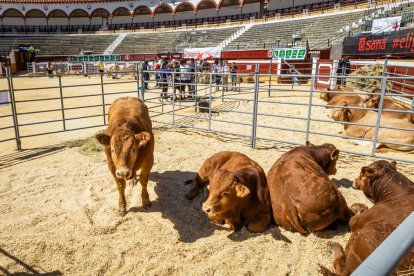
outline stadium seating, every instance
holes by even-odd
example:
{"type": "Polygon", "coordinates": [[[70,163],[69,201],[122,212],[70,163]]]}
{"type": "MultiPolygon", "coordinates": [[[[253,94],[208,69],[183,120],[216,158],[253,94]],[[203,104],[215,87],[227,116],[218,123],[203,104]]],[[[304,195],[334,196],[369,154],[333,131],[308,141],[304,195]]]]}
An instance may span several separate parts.
{"type": "Polygon", "coordinates": [[[11,48],[16,48],[21,44],[32,44],[38,51],[39,49],[38,55],[61,55],[65,56],[70,55],[77,55],[81,53],[84,48],[92,47],[95,54],[102,54],[114,39],[116,39],[117,35],[72,35],[70,36],[0,36],[0,49],[5,52],[10,52],[11,48]]]}

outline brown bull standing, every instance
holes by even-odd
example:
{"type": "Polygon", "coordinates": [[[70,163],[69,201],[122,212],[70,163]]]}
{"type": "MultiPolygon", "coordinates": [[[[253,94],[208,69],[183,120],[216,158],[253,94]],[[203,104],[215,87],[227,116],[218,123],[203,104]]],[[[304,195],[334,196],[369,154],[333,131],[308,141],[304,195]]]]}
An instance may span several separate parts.
{"type": "Polygon", "coordinates": [[[329,225],[337,219],[347,224],[353,213],[348,207],[344,198],[335,185],[328,176],[336,173],[336,163],[339,155],[339,151],[333,144],[324,144],[321,146],[315,146],[308,142],[306,147],[297,147],[282,155],[276,162],[270,170],[267,177],[271,200],[274,218],[277,224],[287,230],[304,234],[322,229],[329,225]]]}
{"type": "MultiPolygon", "coordinates": [[[[349,224],[352,234],[346,246],[345,252],[340,244],[334,243],[332,246],[335,273],[342,276],[349,275],[397,228],[402,222],[406,218],[414,211],[414,183],[396,170],[396,163],[382,160],[375,162],[368,166],[362,167],[360,175],[354,182],[354,187],[363,191],[366,197],[374,203],[374,206],[352,218],[349,224]]],[[[396,271],[405,271],[414,267],[414,247],[397,266],[396,271]]],[[[330,275],[326,268],[321,267],[323,274],[330,275]]]]}
{"type": "Polygon", "coordinates": [[[141,169],[140,180],[142,191],[141,195],[143,207],[146,208],[151,205],[147,189],[147,185],[150,172],[153,165],[154,158],[153,154],[154,148],[154,136],[152,130],[152,125],[146,105],[139,99],[131,97],[123,97],[114,101],[110,107],[108,113],[108,126],[105,133],[97,134],[96,138],[104,147],[107,158],[109,168],[116,182],[119,193],[119,211],[122,216],[126,214],[126,205],[125,192],[126,180],[135,179],[137,171],[141,169]]]}
{"type": "Polygon", "coordinates": [[[226,222],[234,231],[238,231],[245,225],[250,232],[260,232],[264,231],[271,221],[271,208],[268,188],[266,182],[266,176],[261,166],[245,155],[237,152],[225,151],[216,154],[205,160],[199,171],[197,177],[193,180],[191,190],[185,195],[189,199],[196,197],[203,186],[208,186],[209,190],[209,195],[207,199],[203,204],[203,210],[209,216],[210,220],[221,223],[226,222]]]}

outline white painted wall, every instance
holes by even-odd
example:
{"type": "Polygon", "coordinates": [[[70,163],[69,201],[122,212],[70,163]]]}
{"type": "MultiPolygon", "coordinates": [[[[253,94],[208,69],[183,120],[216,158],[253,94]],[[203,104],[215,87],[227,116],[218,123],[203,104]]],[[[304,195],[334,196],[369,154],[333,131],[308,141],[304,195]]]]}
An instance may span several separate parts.
{"type": "Polygon", "coordinates": [[[68,19],[66,18],[49,18],[49,25],[68,25],[69,23],[68,19]]]}

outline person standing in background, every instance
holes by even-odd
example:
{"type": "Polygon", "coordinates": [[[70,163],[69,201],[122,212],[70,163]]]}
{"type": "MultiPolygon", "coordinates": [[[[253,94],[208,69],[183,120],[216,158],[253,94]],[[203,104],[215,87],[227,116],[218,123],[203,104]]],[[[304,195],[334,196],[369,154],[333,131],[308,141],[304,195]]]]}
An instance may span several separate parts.
{"type": "Polygon", "coordinates": [[[230,71],[230,66],[228,64],[227,60],[224,60],[223,63],[223,67],[222,69],[223,73],[222,77],[223,87],[223,92],[228,92],[228,79],[230,71]]]}
{"type": "Polygon", "coordinates": [[[142,66],[143,72],[144,88],[146,90],[148,90],[149,86],[148,88],[149,83],[148,85],[150,78],[150,73],[148,72],[149,68],[149,64],[148,60],[145,60],[142,66]]]}
{"type": "Polygon", "coordinates": [[[98,65],[98,70],[100,73],[104,73],[104,64],[102,59],[100,59],[98,65]]]}
{"type": "Polygon", "coordinates": [[[232,64],[230,68],[231,78],[231,86],[233,87],[230,89],[236,91],[237,79],[237,66],[235,62],[232,62],[232,64]]]}
{"type": "Polygon", "coordinates": [[[47,69],[47,74],[49,78],[52,78],[53,76],[53,67],[51,62],[48,62],[47,69]]]}

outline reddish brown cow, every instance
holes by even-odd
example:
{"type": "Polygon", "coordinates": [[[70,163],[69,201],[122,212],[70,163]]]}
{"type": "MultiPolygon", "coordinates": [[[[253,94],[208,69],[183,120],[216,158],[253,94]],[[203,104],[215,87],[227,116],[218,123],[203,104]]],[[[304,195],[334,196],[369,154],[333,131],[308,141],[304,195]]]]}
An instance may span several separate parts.
{"type": "Polygon", "coordinates": [[[297,147],[282,155],[275,163],[270,170],[267,177],[271,200],[274,218],[277,224],[287,230],[304,234],[323,229],[336,220],[339,220],[344,223],[348,222],[353,213],[348,207],[344,198],[335,185],[328,176],[336,173],[336,165],[339,155],[339,151],[333,144],[324,144],[320,146],[315,146],[308,142],[306,147],[297,147]]]}
{"type": "Polygon", "coordinates": [[[205,160],[199,171],[197,177],[193,180],[191,190],[185,195],[189,199],[195,198],[203,187],[208,185],[209,195],[207,199],[203,204],[203,211],[208,214],[210,220],[221,223],[227,223],[233,231],[238,231],[245,225],[250,232],[260,232],[264,231],[271,221],[271,208],[268,188],[267,187],[265,174],[262,168],[255,162],[245,155],[237,152],[225,151],[216,154],[205,160]]]}
{"type": "MultiPolygon", "coordinates": [[[[414,211],[414,183],[397,171],[395,162],[390,163],[383,160],[375,162],[368,166],[362,167],[360,175],[354,182],[354,187],[363,191],[366,197],[374,203],[375,205],[362,213],[352,217],[349,224],[352,234],[346,246],[345,252],[340,244],[334,243],[332,246],[334,268],[337,275],[350,275],[398,226],[409,215],[414,211]]],[[[395,271],[404,271],[414,266],[414,247],[400,263],[395,271]]],[[[329,274],[325,268],[323,268],[324,274],[329,274]]]]}
{"type": "Polygon", "coordinates": [[[108,113],[108,126],[105,133],[97,134],[96,138],[104,147],[107,158],[109,170],[111,171],[117,185],[119,193],[119,211],[122,216],[126,214],[126,205],[125,192],[126,180],[135,179],[137,171],[141,169],[140,178],[142,189],[141,196],[144,209],[151,205],[147,189],[147,185],[150,172],[153,165],[154,158],[153,154],[154,148],[154,136],[152,130],[152,125],[146,105],[139,99],[131,97],[123,97],[114,101],[110,107],[108,113]]]}

